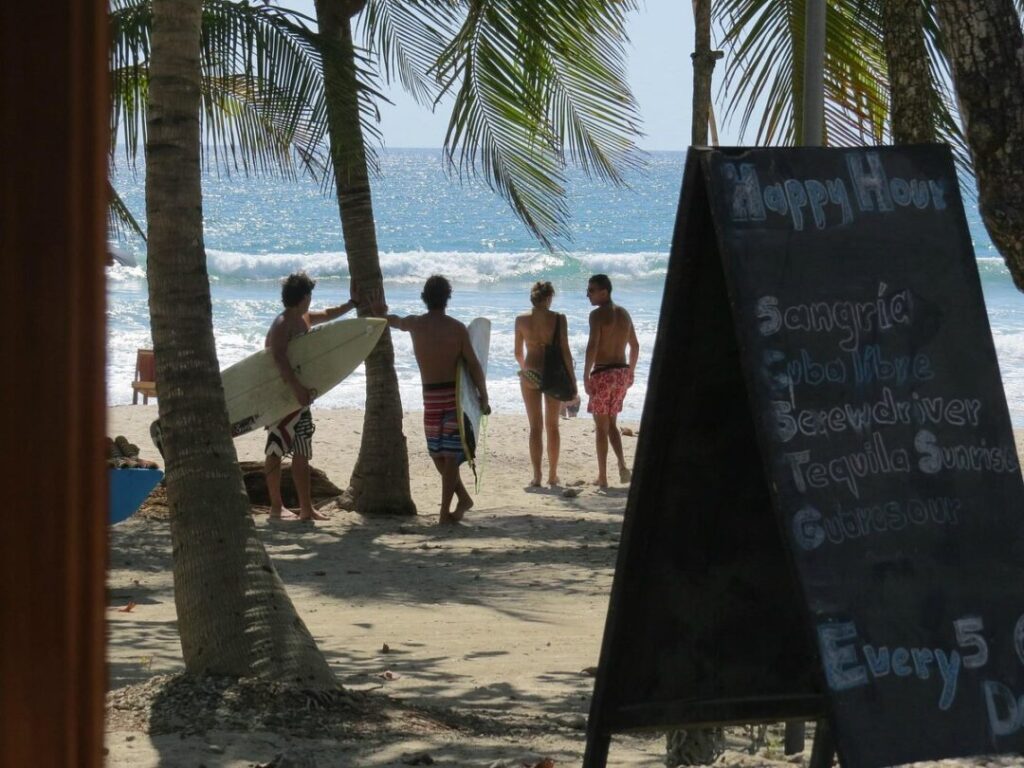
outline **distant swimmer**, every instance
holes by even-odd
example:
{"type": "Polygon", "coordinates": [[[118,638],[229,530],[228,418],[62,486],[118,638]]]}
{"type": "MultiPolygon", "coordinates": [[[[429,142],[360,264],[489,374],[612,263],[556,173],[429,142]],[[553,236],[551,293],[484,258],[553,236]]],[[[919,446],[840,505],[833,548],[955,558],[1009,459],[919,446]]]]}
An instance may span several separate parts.
{"type": "Polygon", "coordinates": [[[466,460],[461,437],[456,400],[456,379],[459,362],[463,360],[477,392],[482,412],[490,413],[484,372],[470,341],[469,332],[464,324],[446,314],[446,308],[452,292],[451,284],[443,276],[433,275],[427,279],[421,297],[427,308],[426,314],[402,317],[387,314],[389,326],[411,333],[414,352],[420,370],[424,404],[424,428],[428,451],[442,480],[440,524],[455,524],[474,504],[460,477],[460,465],[466,460]],[[455,509],[450,508],[454,496],[458,499],[455,509]]]}
{"type": "Polygon", "coordinates": [[[610,279],[605,274],[597,274],[589,279],[587,291],[588,300],[595,308],[589,318],[590,331],[584,369],[584,389],[589,396],[588,411],[595,419],[598,474],[595,484],[601,487],[608,486],[606,467],[609,442],[617,458],[620,482],[627,483],[632,477],[624,459],[621,437],[617,424],[617,416],[620,412],[628,389],[634,383],[634,374],[639,355],[639,345],[631,317],[625,309],[613,303],[611,298],[612,286],[610,279]],[[627,345],[629,349],[628,363],[626,353],[627,345]]]}

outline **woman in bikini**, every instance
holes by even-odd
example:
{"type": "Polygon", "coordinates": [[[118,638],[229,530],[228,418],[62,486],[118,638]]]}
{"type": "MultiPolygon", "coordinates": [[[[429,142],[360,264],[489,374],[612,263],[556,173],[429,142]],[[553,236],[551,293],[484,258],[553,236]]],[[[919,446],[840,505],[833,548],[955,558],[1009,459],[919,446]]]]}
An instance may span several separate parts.
{"type": "Polygon", "coordinates": [[[541,466],[543,450],[542,432],[546,432],[547,438],[549,471],[547,484],[556,486],[559,482],[557,471],[560,445],[559,421],[561,401],[544,394],[540,388],[543,370],[545,347],[552,343],[557,322],[559,326],[559,341],[566,367],[575,382],[575,371],[569,343],[566,316],[550,311],[554,290],[552,283],[538,281],[531,289],[532,311],[515,318],[515,356],[520,368],[519,372],[521,389],[529,420],[529,446],[533,475],[530,487],[539,487],[542,481],[541,466]]]}

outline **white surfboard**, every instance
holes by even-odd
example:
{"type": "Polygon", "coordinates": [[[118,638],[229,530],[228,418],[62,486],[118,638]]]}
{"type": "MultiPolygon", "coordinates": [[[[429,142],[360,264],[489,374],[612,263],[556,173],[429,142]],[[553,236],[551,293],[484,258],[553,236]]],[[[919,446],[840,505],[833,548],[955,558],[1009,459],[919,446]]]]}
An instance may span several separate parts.
{"type": "MultiPolygon", "coordinates": [[[[479,487],[484,452],[482,446],[485,434],[487,418],[482,412],[476,388],[464,363],[459,361],[456,379],[456,395],[457,415],[463,448],[467,461],[474,472],[479,487]]],[[[487,318],[477,318],[469,324],[468,329],[471,344],[486,377],[490,341],[491,323],[487,318]]]]}
{"type": "MultiPolygon", "coordinates": [[[[288,345],[288,357],[294,371],[304,386],[315,391],[316,397],[324,394],[342,381],[357,368],[375,347],[387,323],[382,318],[351,318],[315,326],[308,332],[292,339],[288,345]]],[[[233,437],[277,422],[300,407],[290,386],[283,380],[269,349],[264,349],[223,370],[221,374],[233,437]]]]}
{"type": "MultiPolygon", "coordinates": [[[[336,386],[357,368],[375,347],[387,324],[386,320],[379,318],[355,318],[339,320],[315,326],[308,332],[292,339],[288,345],[288,357],[299,380],[319,396],[336,386]]],[[[282,378],[269,349],[263,349],[225,369],[221,373],[232,436],[238,436],[279,421],[300,407],[291,388],[282,378]]],[[[159,422],[151,424],[151,436],[160,448],[159,422]]]]}

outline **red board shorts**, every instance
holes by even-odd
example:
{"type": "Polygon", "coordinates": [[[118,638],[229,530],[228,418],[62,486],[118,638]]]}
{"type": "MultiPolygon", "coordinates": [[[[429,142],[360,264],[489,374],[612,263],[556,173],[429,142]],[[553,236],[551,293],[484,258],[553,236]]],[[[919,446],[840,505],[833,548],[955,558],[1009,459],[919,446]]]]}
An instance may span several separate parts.
{"type": "Polygon", "coordinates": [[[466,461],[459,429],[456,402],[456,387],[454,383],[423,385],[424,417],[424,429],[428,450],[431,456],[455,456],[460,463],[466,461]]]}
{"type": "Polygon", "coordinates": [[[621,412],[623,404],[631,379],[631,372],[628,366],[597,369],[591,373],[590,381],[592,392],[589,400],[587,409],[589,413],[600,415],[615,415],[621,412]]]}
{"type": "Polygon", "coordinates": [[[312,438],[315,428],[309,408],[306,407],[292,413],[277,423],[267,427],[267,440],[265,448],[265,455],[270,456],[274,455],[282,457],[294,455],[312,458],[312,438]]]}

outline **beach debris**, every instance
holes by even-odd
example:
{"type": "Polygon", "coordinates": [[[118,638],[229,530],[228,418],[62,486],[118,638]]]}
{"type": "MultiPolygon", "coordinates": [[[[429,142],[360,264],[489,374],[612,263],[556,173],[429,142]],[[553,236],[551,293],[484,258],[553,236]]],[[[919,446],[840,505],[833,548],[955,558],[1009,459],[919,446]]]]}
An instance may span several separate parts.
{"type": "Polygon", "coordinates": [[[567,487],[562,490],[561,496],[567,498],[574,498],[578,497],[581,493],[581,489],[574,487],[567,487]]]}
{"type": "Polygon", "coordinates": [[[313,572],[313,575],[318,576],[326,576],[326,571],[324,570],[317,570],[313,572]]]}
{"type": "Polygon", "coordinates": [[[598,671],[598,666],[589,666],[581,670],[580,674],[595,677],[598,671]]]}
{"type": "Polygon", "coordinates": [[[586,486],[586,481],[582,479],[578,479],[567,484],[569,485],[567,486],[574,487],[586,486]]]}
{"type": "Polygon", "coordinates": [[[638,432],[633,432],[635,431],[628,427],[622,427],[619,432],[624,436],[630,437],[634,437],[638,435],[638,432]]]}
{"type": "Polygon", "coordinates": [[[431,755],[425,752],[421,752],[419,753],[403,753],[401,760],[402,764],[407,765],[433,765],[435,762],[431,755]]]}
{"type": "Polygon", "coordinates": [[[118,612],[126,612],[124,613],[130,612],[136,607],[136,603],[133,601],[129,601],[126,605],[122,607],[117,609],[118,612]]]}
{"type": "Polygon", "coordinates": [[[391,681],[396,680],[401,678],[401,675],[393,672],[390,670],[385,670],[376,676],[383,680],[387,681],[391,681]]]}
{"type": "Polygon", "coordinates": [[[385,654],[390,653],[391,650],[388,644],[386,642],[382,644],[381,653],[385,654]]]}

